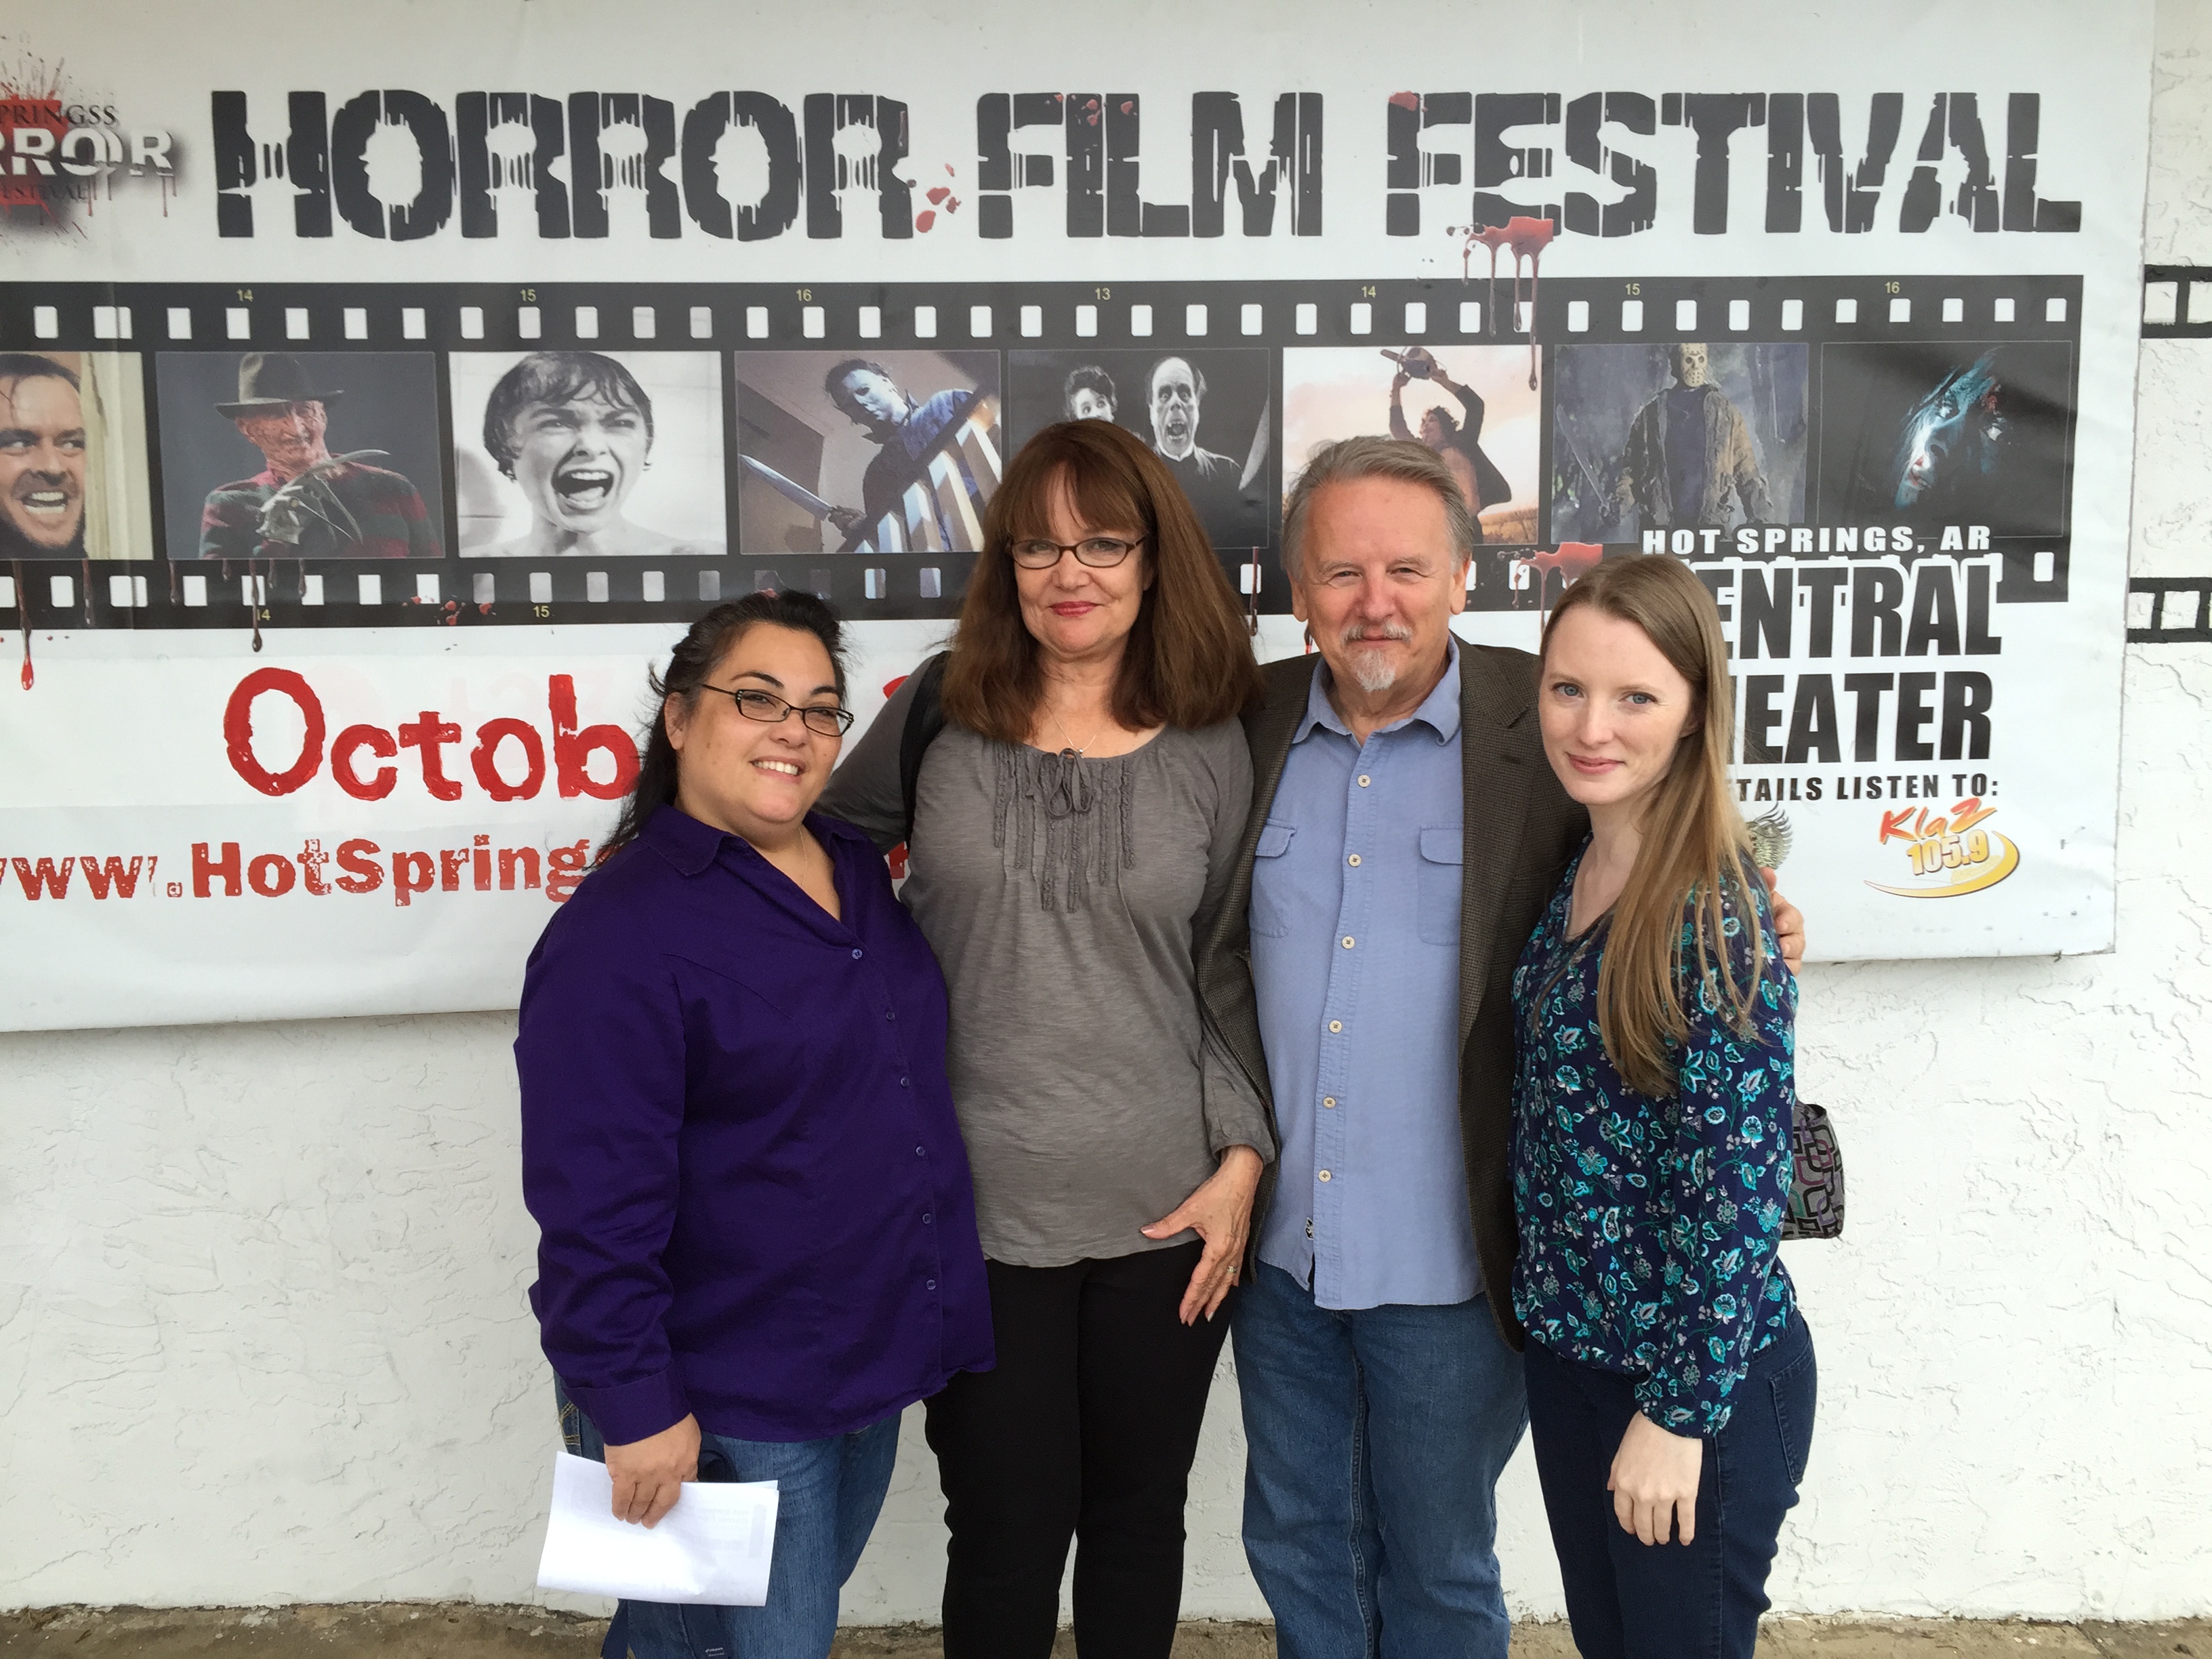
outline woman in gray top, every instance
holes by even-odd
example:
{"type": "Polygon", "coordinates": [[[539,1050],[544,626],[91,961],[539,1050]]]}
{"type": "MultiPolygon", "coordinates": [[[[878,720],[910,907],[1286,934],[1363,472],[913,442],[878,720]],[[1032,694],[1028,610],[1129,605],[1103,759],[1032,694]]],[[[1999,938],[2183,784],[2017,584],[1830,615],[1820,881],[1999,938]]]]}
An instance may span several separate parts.
{"type": "Polygon", "coordinates": [[[1257,697],[1259,678],[1230,586],[1175,478],[1140,441],[1110,422],[1048,427],[1017,453],[993,500],[951,653],[902,686],[834,777],[821,808],[910,852],[905,899],[942,963],[951,994],[950,1079],[974,1175],[999,1359],[994,1371],[963,1374],[927,1407],[951,1533],[943,1613],[946,1659],[1044,1659],[1052,1648],[1068,1546],[1075,1541],[1074,1618],[1084,1654],[1168,1659],[1179,1607],[1186,1486],[1261,1170],[1275,1144],[1258,1087],[1207,1028],[1197,997],[1192,942],[1223,901],[1250,804],[1250,762],[1237,716],[1257,697]],[[918,693],[940,672],[944,727],[921,758],[908,834],[901,745],[918,693]]]}

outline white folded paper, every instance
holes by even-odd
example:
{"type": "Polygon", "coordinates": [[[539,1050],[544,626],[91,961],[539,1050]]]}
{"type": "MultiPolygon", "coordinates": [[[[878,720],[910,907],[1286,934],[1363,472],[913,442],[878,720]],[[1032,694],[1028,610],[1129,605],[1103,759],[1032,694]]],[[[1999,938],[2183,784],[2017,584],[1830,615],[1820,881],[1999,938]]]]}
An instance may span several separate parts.
{"type": "Polygon", "coordinates": [[[686,1483],[676,1506],[653,1528],[622,1521],[611,1514],[611,1480],[603,1463],[556,1451],[550,1523],[537,1579],[538,1587],[653,1602],[762,1607],[766,1599],[779,1499],[777,1483],[686,1483]]]}

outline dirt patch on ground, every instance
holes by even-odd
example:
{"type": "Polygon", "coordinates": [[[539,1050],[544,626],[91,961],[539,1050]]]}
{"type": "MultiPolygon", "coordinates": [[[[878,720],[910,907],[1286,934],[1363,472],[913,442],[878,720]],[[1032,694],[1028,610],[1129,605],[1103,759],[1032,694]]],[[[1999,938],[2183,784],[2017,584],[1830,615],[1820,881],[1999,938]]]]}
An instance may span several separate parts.
{"type": "MultiPolygon", "coordinates": [[[[53,1608],[0,1614],[0,1659],[595,1659],[605,1622],[530,1607],[453,1604],[373,1604],[255,1609],[53,1608]]],[[[2212,1620],[2148,1624],[2061,1624],[1925,1620],[1771,1620],[1761,1633],[1763,1659],[2212,1659],[2212,1620]]],[[[1272,1628],[1263,1625],[1195,1622],[1184,1625],[1176,1643],[1175,1659],[1273,1659],[1272,1628]]],[[[941,1659],[934,1629],[910,1626],[851,1629],[842,1634],[832,1659],[941,1659]]],[[[1513,1659],[1573,1659],[1575,1649],[1563,1624],[1517,1626],[1513,1659]]],[[[1063,1632],[1054,1659],[1073,1659],[1073,1639],[1063,1632]]]]}

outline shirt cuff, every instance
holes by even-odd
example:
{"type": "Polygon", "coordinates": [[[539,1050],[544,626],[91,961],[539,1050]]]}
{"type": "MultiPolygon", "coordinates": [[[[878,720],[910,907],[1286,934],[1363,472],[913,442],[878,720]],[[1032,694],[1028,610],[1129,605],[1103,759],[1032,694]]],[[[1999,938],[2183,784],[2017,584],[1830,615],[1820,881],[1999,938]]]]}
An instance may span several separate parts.
{"type": "Polygon", "coordinates": [[[1656,1378],[1645,1377],[1635,1389],[1635,1403],[1639,1412],[1656,1426],[1674,1435],[1692,1439],[1718,1436],[1732,1413],[1733,1401],[1707,1400],[1694,1395],[1685,1398],[1670,1397],[1662,1392],[1656,1378]]]}
{"type": "Polygon", "coordinates": [[[624,1445],[643,1439],[676,1425],[692,1413],[676,1368],[672,1365],[654,1375],[635,1382],[604,1389],[588,1388],[565,1377],[562,1381],[571,1398],[610,1444],[624,1445]]]}
{"type": "Polygon", "coordinates": [[[1230,1147],[1241,1145],[1253,1147],[1266,1165],[1274,1164],[1277,1148],[1267,1110],[1236,1060],[1218,1049],[1214,1039],[1207,1034],[1201,1078],[1203,1111],[1209,1150],[1217,1158],[1230,1147]]]}

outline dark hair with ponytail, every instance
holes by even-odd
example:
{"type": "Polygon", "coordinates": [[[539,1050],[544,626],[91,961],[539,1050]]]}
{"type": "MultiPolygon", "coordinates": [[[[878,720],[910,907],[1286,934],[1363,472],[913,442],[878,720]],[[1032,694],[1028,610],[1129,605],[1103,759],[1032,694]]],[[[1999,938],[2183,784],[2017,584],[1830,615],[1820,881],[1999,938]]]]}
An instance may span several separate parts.
{"type": "Polygon", "coordinates": [[[729,651],[754,626],[764,623],[814,635],[829,654],[840,704],[846,700],[847,676],[840,620],[833,609],[814,595],[800,591],[764,591],[717,605],[697,620],[673,649],[665,673],[648,670],[647,684],[655,699],[651,718],[643,731],[640,769],[615,827],[597,854],[601,862],[636,838],[659,806],[675,804],[678,785],[678,756],[665,731],[665,707],[669,698],[681,698],[687,710],[696,706],[699,691],[729,651]]]}

